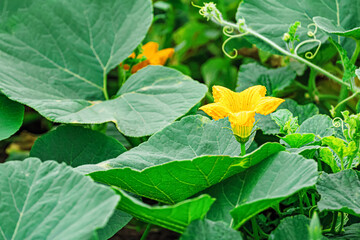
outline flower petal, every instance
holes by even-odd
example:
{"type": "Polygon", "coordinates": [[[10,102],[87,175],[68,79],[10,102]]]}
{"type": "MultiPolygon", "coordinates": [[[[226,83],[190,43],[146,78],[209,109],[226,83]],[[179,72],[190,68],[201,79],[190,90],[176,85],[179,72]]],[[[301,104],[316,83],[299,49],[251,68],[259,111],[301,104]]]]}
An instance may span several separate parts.
{"type": "MultiPolygon", "coordinates": [[[[132,73],[135,73],[139,70],[149,65],[149,60],[147,59],[133,66],[131,70],[132,73]]],[[[128,69],[123,68],[126,70],[128,69]]]]}
{"type": "Polygon", "coordinates": [[[159,46],[158,43],[154,42],[150,42],[146,43],[146,44],[142,46],[143,51],[144,52],[137,57],[140,58],[144,56],[148,59],[151,59],[158,51],[159,46]]]}
{"type": "Polygon", "coordinates": [[[234,92],[227,88],[220,86],[214,85],[212,89],[213,91],[213,95],[215,103],[216,102],[222,103],[222,105],[226,107],[232,112],[237,112],[241,111],[241,102],[239,98],[239,93],[234,92]]]}
{"type": "Polygon", "coordinates": [[[278,108],[280,104],[284,102],[286,100],[282,99],[273,97],[263,97],[258,103],[255,109],[256,113],[258,113],[264,115],[268,115],[268,114],[273,112],[278,108]]]}
{"type": "Polygon", "coordinates": [[[220,103],[210,103],[212,104],[208,104],[201,107],[199,109],[203,111],[210,116],[215,120],[220,120],[218,119],[224,118],[228,116],[230,112],[228,108],[224,106],[220,103]]]}
{"type": "Polygon", "coordinates": [[[233,133],[241,138],[245,139],[250,136],[255,120],[255,111],[242,111],[240,112],[234,113],[230,113],[229,117],[229,121],[230,121],[232,127],[233,133]]]}
{"type": "Polygon", "coordinates": [[[156,54],[155,54],[149,59],[150,63],[150,65],[164,65],[169,58],[174,54],[174,49],[172,48],[169,48],[158,51],[156,54]]]}
{"type": "Polygon", "coordinates": [[[266,91],[266,87],[259,85],[255,85],[257,86],[253,86],[241,92],[240,92],[239,100],[237,100],[241,102],[241,111],[254,111],[259,101],[264,97],[265,97],[266,91]]]}
{"type": "Polygon", "coordinates": [[[229,120],[232,125],[241,126],[253,126],[253,125],[255,121],[255,111],[242,111],[240,112],[234,113],[230,113],[229,116],[229,120]]]}

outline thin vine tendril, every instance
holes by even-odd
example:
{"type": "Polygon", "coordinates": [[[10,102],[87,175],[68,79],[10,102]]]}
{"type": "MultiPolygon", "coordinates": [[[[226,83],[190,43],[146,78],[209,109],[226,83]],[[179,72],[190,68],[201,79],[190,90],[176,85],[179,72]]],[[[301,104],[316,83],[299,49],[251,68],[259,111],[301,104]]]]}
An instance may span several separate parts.
{"type": "Polygon", "coordinates": [[[321,45],[322,44],[320,40],[316,38],[317,28],[318,28],[316,24],[314,23],[312,23],[307,26],[307,27],[309,30],[307,33],[308,36],[314,38],[312,39],[306,40],[302,42],[297,45],[294,51],[294,52],[297,56],[298,54],[297,52],[300,47],[306,45],[304,44],[313,43],[315,42],[319,44],[318,45],[314,53],[310,51],[306,52],[305,54],[305,58],[309,59],[313,59],[316,56],[320,49],[321,45]],[[313,26],[315,27],[313,31],[309,28],[313,26]]]}
{"type": "Polygon", "coordinates": [[[228,42],[234,38],[240,38],[248,34],[248,32],[240,33],[241,34],[232,35],[230,34],[234,32],[234,28],[229,26],[225,26],[223,29],[223,34],[228,37],[223,43],[222,46],[222,50],[226,56],[232,59],[236,58],[238,55],[237,49],[235,48],[234,48],[231,50],[235,53],[232,55],[226,51],[225,47],[228,42]]]}

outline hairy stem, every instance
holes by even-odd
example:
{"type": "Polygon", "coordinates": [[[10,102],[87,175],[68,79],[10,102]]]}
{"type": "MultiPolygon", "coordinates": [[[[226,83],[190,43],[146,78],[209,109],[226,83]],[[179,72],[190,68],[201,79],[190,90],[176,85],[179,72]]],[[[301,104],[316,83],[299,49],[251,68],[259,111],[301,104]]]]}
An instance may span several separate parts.
{"type": "Polygon", "coordinates": [[[335,229],[336,231],[336,225],[338,216],[338,212],[334,211],[333,213],[333,217],[332,224],[330,232],[334,233],[334,234],[336,233],[335,229]]]}
{"type": "Polygon", "coordinates": [[[356,62],[358,58],[360,51],[360,40],[357,40],[356,43],[356,47],[354,52],[352,56],[350,62],[351,60],[351,63],[355,65],[356,62]]]}
{"type": "Polygon", "coordinates": [[[310,68],[310,72],[308,84],[308,89],[311,99],[314,99],[317,92],[316,83],[316,78],[317,72],[314,68],[310,68]]]}
{"type": "Polygon", "coordinates": [[[360,92],[358,91],[354,93],[350,96],[346,98],[337,104],[335,108],[334,107],[334,112],[336,112],[339,107],[340,106],[350,100],[356,97],[360,92]]]}
{"type": "MultiPolygon", "coordinates": [[[[266,37],[253,30],[245,25],[241,28],[245,31],[263,41],[281,53],[294,59],[298,60],[298,61],[303,63],[314,69],[318,72],[323,74],[333,80],[340,84],[345,86],[350,87],[349,83],[344,82],[339,78],[322,68],[303,58],[295,54],[293,54],[286,50],[281,47],[266,37]]],[[[239,25],[223,20],[220,24],[224,26],[228,26],[233,28],[235,29],[239,29],[239,25]]],[[[219,24],[215,19],[214,23],[215,22],[219,24]]]]}
{"type": "Polygon", "coordinates": [[[245,143],[240,143],[241,147],[241,156],[244,156],[246,153],[246,147],[245,143]]]}

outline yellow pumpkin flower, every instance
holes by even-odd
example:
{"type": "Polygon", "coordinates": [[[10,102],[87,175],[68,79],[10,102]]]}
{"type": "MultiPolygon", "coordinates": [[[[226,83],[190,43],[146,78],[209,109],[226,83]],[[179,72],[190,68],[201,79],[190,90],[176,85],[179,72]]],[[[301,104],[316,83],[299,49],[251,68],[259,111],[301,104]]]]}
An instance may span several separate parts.
{"type": "Polygon", "coordinates": [[[213,92],[214,102],[203,106],[200,109],[216,120],[223,118],[228,117],[234,134],[244,141],[246,141],[250,135],[255,121],[255,112],[263,115],[267,115],[275,111],[280,104],[286,100],[273,97],[265,97],[266,89],[264,86],[258,85],[249,88],[239,93],[230,90],[221,86],[213,86],[213,92]]]}
{"type": "MultiPolygon", "coordinates": [[[[169,48],[158,51],[159,46],[158,43],[154,42],[149,42],[142,46],[143,52],[136,57],[139,58],[145,57],[147,59],[137,64],[132,67],[131,72],[134,73],[143,68],[149,65],[163,65],[166,63],[167,59],[171,58],[174,53],[174,49],[173,48],[169,48]]],[[[135,58],[135,53],[133,53],[128,57],[131,58],[135,58]]],[[[129,69],[129,65],[124,65],[124,69],[127,70],[129,69]]]]}

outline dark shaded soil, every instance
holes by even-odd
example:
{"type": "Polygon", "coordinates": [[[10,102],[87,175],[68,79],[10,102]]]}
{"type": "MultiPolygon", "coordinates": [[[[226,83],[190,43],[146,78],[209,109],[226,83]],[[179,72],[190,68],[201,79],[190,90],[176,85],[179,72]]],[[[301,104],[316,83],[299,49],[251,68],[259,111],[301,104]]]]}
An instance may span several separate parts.
{"type": "MultiPolygon", "coordinates": [[[[175,240],[179,239],[180,235],[177,233],[170,231],[171,230],[162,229],[154,227],[151,231],[146,239],[149,240],[175,240]]],[[[134,229],[123,228],[115,235],[109,240],[138,240],[141,238],[143,231],[139,232],[134,229]]]]}

